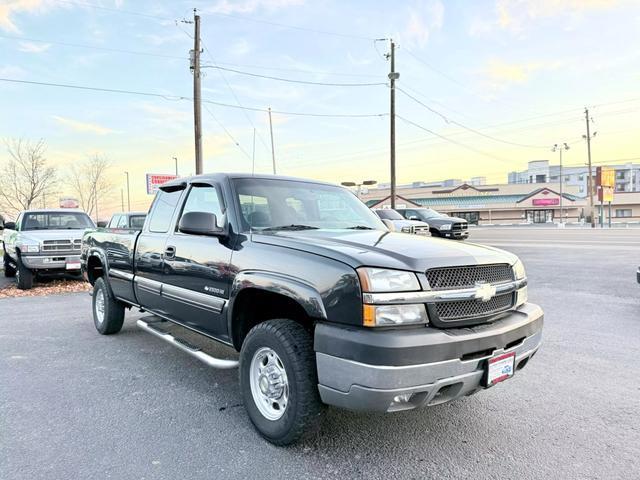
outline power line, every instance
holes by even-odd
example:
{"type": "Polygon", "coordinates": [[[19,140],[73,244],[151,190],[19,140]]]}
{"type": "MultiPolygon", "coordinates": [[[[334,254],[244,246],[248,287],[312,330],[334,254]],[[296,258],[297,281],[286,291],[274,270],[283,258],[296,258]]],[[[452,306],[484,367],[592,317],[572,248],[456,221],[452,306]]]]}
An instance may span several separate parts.
{"type": "Polygon", "coordinates": [[[355,87],[378,86],[384,86],[387,84],[383,82],[371,83],[336,83],[318,82],[301,80],[284,78],[259,74],[222,67],[217,65],[209,66],[205,65],[201,68],[211,68],[243,75],[285,82],[312,85],[326,86],[343,87],[355,87]]]}
{"type": "Polygon", "coordinates": [[[166,17],[145,13],[122,9],[116,8],[112,8],[94,4],[78,0],[55,0],[56,2],[61,3],[68,4],[74,6],[86,7],[109,12],[123,14],[167,21],[174,21],[173,19],[166,17]]]}
{"type": "Polygon", "coordinates": [[[412,121],[401,116],[396,114],[396,117],[400,119],[406,123],[418,128],[446,141],[466,149],[487,157],[504,162],[512,163],[509,161],[474,148],[445,136],[438,133],[412,121]]]}
{"type": "MultiPolygon", "coordinates": [[[[46,86],[111,93],[126,94],[153,97],[162,98],[166,100],[181,101],[181,100],[192,101],[192,97],[167,94],[162,94],[147,92],[118,89],[95,87],[80,85],[22,80],[4,78],[0,78],[0,81],[13,83],[46,86]]],[[[288,111],[272,110],[272,113],[277,114],[291,116],[314,117],[341,118],[364,118],[383,117],[389,115],[386,113],[362,114],[332,114],[301,112],[292,112],[288,111]]],[[[239,109],[249,111],[268,113],[268,109],[262,108],[241,106],[203,99],[202,102],[223,107],[239,109]]]]}
{"type": "Polygon", "coordinates": [[[223,130],[230,139],[239,149],[247,158],[251,160],[252,158],[244,149],[224,125],[217,117],[209,108],[205,103],[204,108],[223,130]]]}
{"type": "Polygon", "coordinates": [[[369,74],[348,73],[340,72],[332,72],[317,70],[313,70],[293,68],[279,67],[250,64],[241,64],[226,62],[218,62],[218,65],[224,65],[234,67],[259,69],[289,72],[293,72],[312,75],[340,76],[351,77],[379,78],[379,75],[369,74]]]}
{"type": "Polygon", "coordinates": [[[73,43],[49,40],[38,39],[34,38],[17,36],[0,35],[0,38],[19,41],[34,42],[38,43],[56,45],[68,47],[92,49],[94,50],[128,54],[146,56],[165,58],[185,60],[189,60],[187,56],[182,56],[159,54],[148,52],[127,50],[125,49],[119,49],[82,44],[73,43]]]}
{"type": "Polygon", "coordinates": [[[533,145],[523,144],[500,139],[484,133],[456,121],[450,119],[443,114],[424,103],[399,87],[395,88],[420,105],[437,115],[447,123],[455,125],[475,134],[492,140],[497,142],[520,147],[538,149],[542,148],[545,149],[549,146],[533,145]]]}

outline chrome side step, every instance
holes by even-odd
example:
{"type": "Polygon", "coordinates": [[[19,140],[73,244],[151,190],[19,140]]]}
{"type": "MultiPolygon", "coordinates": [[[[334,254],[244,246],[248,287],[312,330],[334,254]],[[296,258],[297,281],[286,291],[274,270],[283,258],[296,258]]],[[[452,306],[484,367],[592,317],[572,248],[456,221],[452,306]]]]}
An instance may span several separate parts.
{"type": "Polygon", "coordinates": [[[211,356],[204,352],[198,347],[191,344],[187,341],[180,338],[175,337],[171,334],[160,330],[151,325],[147,322],[139,318],[136,323],[139,328],[171,344],[181,350],[196,358],[211,367],[219,369],[232,369],[238,367],[240,361],[234,360],[220,359],[211,356]]]}

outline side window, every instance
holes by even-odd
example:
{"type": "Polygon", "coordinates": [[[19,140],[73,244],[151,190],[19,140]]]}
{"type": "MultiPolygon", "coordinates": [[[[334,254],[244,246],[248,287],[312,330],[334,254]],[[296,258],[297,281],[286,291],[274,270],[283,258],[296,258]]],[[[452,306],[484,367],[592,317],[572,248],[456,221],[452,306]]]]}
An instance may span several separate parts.
{"type": "Polygon", "coordinates": [[[153,209],[150,215],[149,230],[150,232],[159,233],[164,233],[168,232],[174,211],[182,193],[182,189],[176,191],[168,192],[160,191],[154,203],[153,209]]]}
{"type": "Polygon", "coordinates": [[[109,228],[116,228],[117,225],[119,220],[122,217],[119,215],[114,215],[110,221],[108,227],[109,228]]]}
{"type": "Polygon", "coordinates": [[[127,221],[127,216],[125,215],[121,215],[117,223],[117,228],[123,229],[127,229],[128,228],[127,221]]]}
{"type": "Polygon", "coordinates": [[[222,226],[223,218],[223,213],[217,189],[215,187],[206,185],[208,186],[193,186],[190,190],[183,209],[182,214],[183,215],[190,212],[203,212],[212,213],[216,215],[218,226],[222,226]]]}

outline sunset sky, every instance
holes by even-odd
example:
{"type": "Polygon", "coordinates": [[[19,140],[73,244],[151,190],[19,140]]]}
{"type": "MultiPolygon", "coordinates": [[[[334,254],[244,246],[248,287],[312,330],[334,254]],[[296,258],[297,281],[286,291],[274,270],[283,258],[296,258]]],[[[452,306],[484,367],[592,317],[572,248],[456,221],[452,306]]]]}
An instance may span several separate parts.
{"type": "MultiPolygon", "coordinates": [[[[397,43],[396,68],[399,73],[397,99],[398,182],[486,176],[489,183],[506,182],[507,171],[524,169],[529,160],[558,158],[549,150],[554,143],[571,143],[564,162],[572,166],[586,162],[584,107],[589,106],[594,122],[593,160],[598,163],[640,160],[640,1],[591,0],[363,1],[259,0],[170,1],[119,0],[0,0],[0,78],[131,91],[162,96],[102,92],[0,81],[0,137],[45,138],[48,159],[61,170],[98,152],[110,159],[113,195],[103,203],[105,212],[119,209],[125,169],[131,173],[132,208],[146,208],[150,200],[144,185],[144,173],[173,173],[175,155],[182,175],[194,173],[192,102],[192,81],[188,57],[193,44],[191,19],[196,6],[202,18],[203,64],[298,81],[343,84],[330,86],[278,81],[209,68],[203,69],[202,97],[228,106],[206,103],[203,111],[205,171],[251,171],[253,128],[257,128],[255,171],[271,172],[271,157],[267,113],[230,106],[300,113],[306,115],[273,114],[278,173],[340,182],[373,179],[388,183],[389,104],[387,42],[373,40],[392,37],[397,43]]],[[[1,149],[0,164],[8,157],[1,149]]]]}

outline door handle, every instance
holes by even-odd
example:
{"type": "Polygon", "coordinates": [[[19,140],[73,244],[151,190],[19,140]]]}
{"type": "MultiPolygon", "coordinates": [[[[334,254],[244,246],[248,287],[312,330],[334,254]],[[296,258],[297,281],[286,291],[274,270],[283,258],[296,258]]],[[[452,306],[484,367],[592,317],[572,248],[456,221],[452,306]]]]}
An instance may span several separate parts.
{"type": "Polygon", "coordinates": [[[169,258],[170,259],[175,257],[176,249],[174,246],[166,246],[164,254],[165,258],[169,258]]]}

